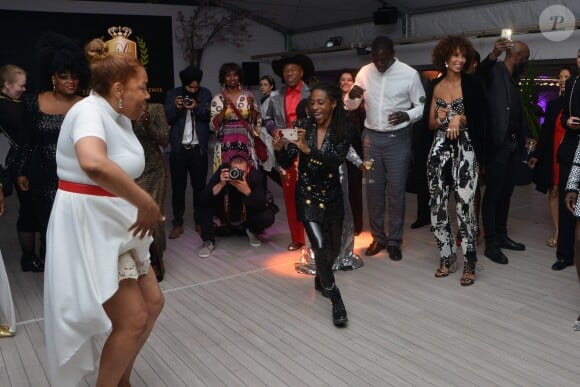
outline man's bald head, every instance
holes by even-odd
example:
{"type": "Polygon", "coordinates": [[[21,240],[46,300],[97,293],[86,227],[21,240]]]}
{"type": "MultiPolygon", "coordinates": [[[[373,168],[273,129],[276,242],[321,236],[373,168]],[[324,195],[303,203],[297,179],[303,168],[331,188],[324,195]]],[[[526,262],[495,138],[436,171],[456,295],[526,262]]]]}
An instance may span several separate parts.
{"type": "Polygon", "coordinates": [[[514,79],[518,80],[523,73],[528,62],[530,54],[529,46],[525,43],[520,41],[513,41],[512,46],[508,52],[506,58],[504,62],[508,68],[511,74],[514,79]]]}
{"type": "Polygon", "coordinates": [[[530,53],[529,47],[526,43],[519,41],[513,41],[512,46],[508,53],[507,57],[514,56],[521,58],[529,59],[530,53]]]}

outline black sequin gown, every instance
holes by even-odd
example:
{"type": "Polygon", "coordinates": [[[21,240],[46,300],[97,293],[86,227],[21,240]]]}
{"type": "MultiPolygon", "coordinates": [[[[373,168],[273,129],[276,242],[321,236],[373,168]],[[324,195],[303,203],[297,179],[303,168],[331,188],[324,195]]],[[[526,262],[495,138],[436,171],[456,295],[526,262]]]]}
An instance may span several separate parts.
{"type": "Polygon", "coordinates": [[[35,203],[39,222],[41,237],[41,257],[44,258],[46,232],[52,207],[58,186],[58,182],[56,162],[56,151],[57,141],[64,115],[54,114],[46,114],[40,111],[38,101],[38,95],[32,95],[25,98],[25,120],[22,150],[24,156],[17,167],[19,176],[28,176],[35,203]]]}

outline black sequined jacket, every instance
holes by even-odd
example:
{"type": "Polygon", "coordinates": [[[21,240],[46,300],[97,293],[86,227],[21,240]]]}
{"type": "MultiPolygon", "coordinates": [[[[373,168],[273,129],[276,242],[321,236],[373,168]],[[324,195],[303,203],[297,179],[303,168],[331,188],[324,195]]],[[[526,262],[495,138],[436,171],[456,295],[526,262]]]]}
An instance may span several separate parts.
{"type": "Polygon", "coordinates": [[[299,155],[298,170],[299,175],[295,194],[298,221],[314,221],[322,223],[341,222],[344,216],[343,199],[339,171],[339,167],[345,160],[353,135],[351,126],[342,139],[332,141],[332,126],[327,131],[321,149],[317,149],[317,130],[315,125],[309,125],[306,129],[306,137],[308,145],[311,150],[309,156],[302,152],[293,144],[288,144],[287,148],[275,152],[276,159],[282,168],[286,169],[291,166],[295,157],[299,155]]]}

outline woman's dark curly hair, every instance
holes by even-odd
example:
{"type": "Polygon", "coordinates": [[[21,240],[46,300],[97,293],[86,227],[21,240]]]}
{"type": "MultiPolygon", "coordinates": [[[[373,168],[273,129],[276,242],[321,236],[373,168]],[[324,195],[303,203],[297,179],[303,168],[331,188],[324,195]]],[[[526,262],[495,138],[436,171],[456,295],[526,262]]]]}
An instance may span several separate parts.
{"type": "Polygon", "coordinates": [[[347,118],[342,99],[342,91],[337,84],[325,81],[321,81],[311,89],[311,99],[312,97],[312,93],[316,90],[320,90],[324,92],[332,102],[336,102],[336,106],[333,111],[330,126],[333,129],[329,136],[334,143],[342,140],[349,130],[350,121],[347,118]]]}
{"type": "Polygon", "coordinates": [[[445,63],[456,51],[458,49],[465,56],[466,60],[464,67],[464,70],[470,67],[470,64],[475,60],[475,51],[472,44],[468,39],[458,35],[448,35],[439,42],[433,50],[432,55],[432,62],[436,67],[437,69],[445,74],[447,70],[445,63]]]}
{"type": "Polygon", "coordinates": [[[349,74],[352,77],[353,81],[354,82],[356,78],[356,73],[354,70],[348,69],[343,69],[337,74],[339,74],[337,78],[336,83],[339,84],[340,82],[341,77],[345,74],[349,74]]]}
{"type": "Polygon", "coordinates": [[[43,32],[40,36],[37,44],[36,53],[36,64],[40,78],[38,79],[40,91],[45,91],[53,88],[51,79],[52,75],[69,72],[79,77],[79,86],[81,89],[86,87],[90,74],[90,68],[82,47],[78,42],[58,33],[50,32],[43,32]]]}
{"type": "Polygon", "coordinates": [[[244,83],[243,82],[243,70],[241,66],[236,63],[225,63],[220,67],[218,79],[220,84],[223,85],[225,84],[225,78],[228,72],[235,71],[236,73],[239,77],[240,84],[244,83]]]}

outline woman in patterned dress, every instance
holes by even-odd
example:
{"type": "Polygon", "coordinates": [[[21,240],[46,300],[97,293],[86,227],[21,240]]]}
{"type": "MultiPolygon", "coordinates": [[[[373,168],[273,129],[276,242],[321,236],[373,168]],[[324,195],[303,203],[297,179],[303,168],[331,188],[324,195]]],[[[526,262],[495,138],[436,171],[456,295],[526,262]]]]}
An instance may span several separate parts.
{"type": "MultiPolygon", "coordinates": [[[[169,142],[169,126],[165,114],[163,104],[149,103],[147,107],[147,114],[145,114],[138,120],[134,122],[133,128],[136,135],[144,149],[145,157],[145,169],[143,173],[135,182],[139,185],[153,197],[163,213],[167,183],[167,173],[161,148],[165,148],[169,142]]],[[[158,282],[162,281],[165,271],[163,259],[163,254],[166,248],[165,225],[161,221],[153,234],[153,241],[149,250],[151,257],[151,264],[155,272],[158,282]]]]}
{"type": "Polygon", "coordinates": [[[469,286],[475,282],[476,250],[476,222],[474,208],[474,198],[478,175],[478,166],[483,154],[483,134],[485,111],[485,104],[480,84],[464,72],[474,57],[474,50],[469,40],[459,36],[450,35],[442,39],[434,49],[432,54],[433,62],[443,74],[428,87],[424,114],[428,119],[429,129],[436,131],[428,158],[427,171],[430,199],[432,230],[440,251],[440,264],[434,276],[438,278],[445,277],[454,271],[455,255],[455,241],[449,217],[449,196],[454,194],[464,260],[463,274],[460,280],[461,286],[469,286]]]}
{"type": "Polygon", "coordinates": [[[214,172],[221,163],[227,163],[233,156],[242,152],[250,155],[251,163],[254,168],[258,167],[258,162],[254,147],[251,130],[255,129],[255,135],[259,135],[261,124],[260,114],[253,93],[249,90],[242,88],[243,72],[242,68],[236,63],[226,63],[221,66],[219,73],[219,81],[223,86],[223,91],[212,99],[210,128],[216,133],[217,145],[214,156],[214,172]]]}

